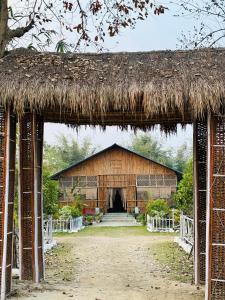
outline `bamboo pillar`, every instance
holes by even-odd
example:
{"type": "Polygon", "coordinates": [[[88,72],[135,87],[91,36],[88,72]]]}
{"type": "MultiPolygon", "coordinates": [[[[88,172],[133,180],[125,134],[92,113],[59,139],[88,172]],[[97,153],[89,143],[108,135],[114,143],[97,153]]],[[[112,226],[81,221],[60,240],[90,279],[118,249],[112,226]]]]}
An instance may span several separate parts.
{"type": "Polygon", "coordinates": [[[1,260],[0,269],[0,282],[1,300],[5,300],[6,296],[10,293],[11,289],[12,275],[12,261],[13,229],[13,219],[14,197],[15,169],[15,150],[16,128],[16,124],[15,115],[12,114],[10,110],[5,111],[3,108],[0,108],[0,262],[1,260]]]}
{"type": "Polygon", "coordinates": [[[212,116],[208,116],[208,139],[207,162],[207,214],[206,218],[207,222],[206,241],[206,291],[205,300],[225,300],[225,121],[224,117],[212,116]]]}
{"type": "Polygon", "coordinates": [[[193,163],[194,171],[194,222],[195,241],[194,256],[195,284],[205,283],[205,276],[206,242],[206,183],[206,171],[207,149],[207,120],[198,121],[198,120],[194,122],[193,131],[194,134],[193,139],[193,143],[194,165],[193,163]]]}
{"type": "Polygon", "coordinates": [[[35,282],[39,282],[44,276],[43,249],[42,222],[42,160],[43,138],[43,123],[42,118],[34,113],[25,113],[19,123],[20,136],[19,140],[20,144],[19,151],[20,156],[19,161],[20,168],[19,173],[19,208],[20,230],[20,278],[24,280],[32,280],[35,282]]]}

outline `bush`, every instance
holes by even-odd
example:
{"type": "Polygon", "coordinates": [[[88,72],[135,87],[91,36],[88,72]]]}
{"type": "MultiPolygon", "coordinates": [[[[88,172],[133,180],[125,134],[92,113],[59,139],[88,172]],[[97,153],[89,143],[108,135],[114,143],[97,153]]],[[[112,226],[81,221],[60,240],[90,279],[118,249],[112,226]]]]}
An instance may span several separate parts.
{"type": "Polygon", "coordinates": [[[137,222],[139,222],[143,224],[141,225],[146,225],[146,218],[145,214],[139,214],[139,216],[138,214],[136,218],[137,222]]]}
{"type": "Polygon", "coordinates": [[[85,217],[86,220],[89,224],[92,223],[94,218],[92,217],[94,216],[89,215],[85,217]]]}
{"type": "Polygon", "coordinates": [[[76,218],[81,216],[82,214],[81,210],[79,208],[75,207],[71,207],[71,214],[72,218],[76,218]]]}
{"type": "Polygon", "coordinates": [[[62,217],[64,219],[75,218],[80,217],[82,214],[79,208],[71,206],[72,205],[67,205],[63,207],[62,207],[59,212],[60,217],[62,217]]]}
{"type": "Polygon", "coordinates": [[[72,217],[72,207],[68,205],[65,206],[64,206],[59,210],[59,214],[61,218],[66,219],[68,219],[72,217]]]}
{"type": "Polygon", "coordinates": [[[77,193],[74,193],[74,201],[69,205],[67,205],[61,208],[59,212],[60,217],[65,218],[63,219],[75,218],[80,217],[82,214],[82,210],[84,206],[83,204],[83,200],[81,199],[81,195],[77,193]]]}
{"type": "Polygon", "coordinates": [[[146,213],[150,216],[154,217],[156,216],[163,217],[169,214],[169,207],[167,201],[164,199],[158,199],[154,200],[149,200],[146,205],[146,209],[145,207],[146,213]]]}

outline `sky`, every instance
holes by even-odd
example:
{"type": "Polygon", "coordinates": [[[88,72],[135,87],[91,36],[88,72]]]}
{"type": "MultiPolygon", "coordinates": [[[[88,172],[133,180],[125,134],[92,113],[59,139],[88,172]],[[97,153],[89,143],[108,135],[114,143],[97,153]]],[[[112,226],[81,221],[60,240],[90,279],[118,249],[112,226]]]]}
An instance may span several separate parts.
{"type": "MultiPolygon", "coordinates": [[[[166,11],[165,15],[157,16],[154,15],[145,21],[138,23],[135,29],[126,29],[115,38],[108,38],[104,45],[107,50],[113,52],[129,52],[144,51],[178,49],[181,47],[179,40],[181,36],[182,32],[187,32],[192,30],[194,22],[193,19],[186,17],[174,17],[175,9],[170,6],[170,10],[166,11]]],[[[45,141],[51,144],[57,143],[57,136],[60,132],[69,137],[72,136],[81,142],[85,137],[90,139],[92,143],[100,148],[103,148],[115,143],[123,145],[128,145],[133,133],[131,130],[122,132],[115,127],[107,127],[106,131],[104,132],[99,129],[87,128],[83,126],[77,131],[60,124],[51,124],[47,123],[45,126],[45,141]]],[[[166,137],[157,130],[151,133],[167,147],[179,147],[183,142],[192,143],[192,126],[187,126],[186,130],[182,130],[179,128],[177,134],[166,137]]]]}

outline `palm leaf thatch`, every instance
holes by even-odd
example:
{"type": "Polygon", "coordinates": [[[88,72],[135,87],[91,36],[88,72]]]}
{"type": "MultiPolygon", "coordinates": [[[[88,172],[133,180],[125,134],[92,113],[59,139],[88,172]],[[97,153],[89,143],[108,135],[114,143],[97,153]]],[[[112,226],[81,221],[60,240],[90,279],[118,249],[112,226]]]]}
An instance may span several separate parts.
{"type": "Polygon", "coordinates": [[[206,49],[183,51],[165,51],[130,53],[78,54],[69,54],[41,53],[20,49],[8,53],[0,61],[0,106],[12,105],[16,113],[21,114],[27,109],[37,111],[43,115],[46,121],[63,122],[75,125],[83,124],[102,125],[117,125],[125,127],[129,124],[136,128],[147,128],[155,124],[161,124],[163,128],[174,129],[177,123],[185,124],[190,123],[197,117],[202,117],[207,112],[221,113],[225,103],[225,49],[206,49]]]}

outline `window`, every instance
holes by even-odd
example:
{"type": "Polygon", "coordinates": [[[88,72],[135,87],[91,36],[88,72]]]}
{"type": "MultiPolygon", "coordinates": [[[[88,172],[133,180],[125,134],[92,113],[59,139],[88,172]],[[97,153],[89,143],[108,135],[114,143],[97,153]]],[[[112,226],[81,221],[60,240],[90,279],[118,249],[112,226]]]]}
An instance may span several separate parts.
{"type": "Polygon", "coordinates": [[[97,176],[74,176],[73,179],[73,186],[76,187],[97,187],[97,176]]]}
{"type": "Polygon", "coordinates": [[[137,186],[142,187],[156,187],[165,186],[172,187],[170,186],[176,187],[177,185],[177,180],[176,176],[172,175],[156,174],[158,175],[137,175],[137,186]]]}

